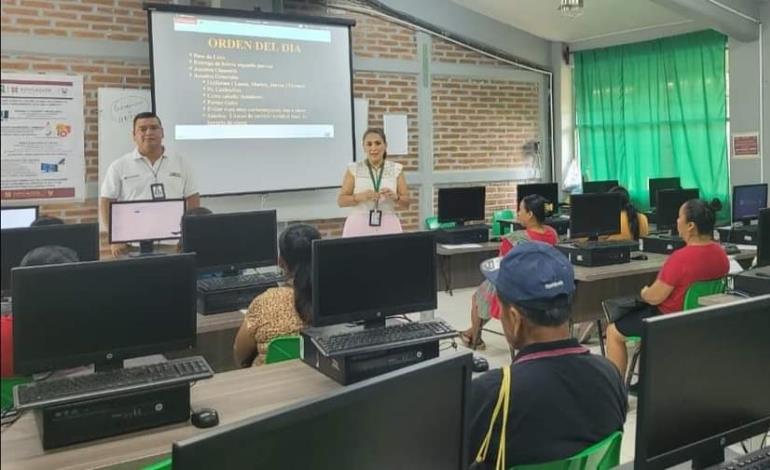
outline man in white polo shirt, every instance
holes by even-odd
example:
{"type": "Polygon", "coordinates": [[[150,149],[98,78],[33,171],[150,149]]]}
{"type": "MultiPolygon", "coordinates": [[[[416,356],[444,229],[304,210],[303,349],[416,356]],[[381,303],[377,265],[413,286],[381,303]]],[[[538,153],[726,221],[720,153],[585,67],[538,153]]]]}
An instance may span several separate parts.
{"type": "MultiPolygon", "coordinates": [[[[166,154],[162,142],[164,134],[160,118],[152,112],[145,112],[135,115],[133,122],[133,138],[137,148],[112,163],[107,170],[100,192],[100,211],[103,227],[109,227],[110,204],[112,201],[169,199],[185,198],[187,210],[201,205],[198,190],[190,170],[179,156],[166,154]]],[[[128,246],[123,244],[115,244],[110,246],[114,257],[128,252],[128,246]]]]}

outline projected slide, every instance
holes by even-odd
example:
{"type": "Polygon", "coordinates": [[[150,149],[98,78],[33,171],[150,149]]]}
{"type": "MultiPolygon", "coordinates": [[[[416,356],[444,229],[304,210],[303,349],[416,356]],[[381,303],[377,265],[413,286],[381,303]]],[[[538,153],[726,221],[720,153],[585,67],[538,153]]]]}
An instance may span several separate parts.
{"type": "Polygon", "coordinates": [[[152,40],[154,96],[157,111],[163,121],[167,146],[191,162],[203,194],[214,194],[337,186],[345,164],[353,160],[352,103],[350,68],[349,27],[345,25],[309,24],[157,11],[152,11],[152,40]]]}

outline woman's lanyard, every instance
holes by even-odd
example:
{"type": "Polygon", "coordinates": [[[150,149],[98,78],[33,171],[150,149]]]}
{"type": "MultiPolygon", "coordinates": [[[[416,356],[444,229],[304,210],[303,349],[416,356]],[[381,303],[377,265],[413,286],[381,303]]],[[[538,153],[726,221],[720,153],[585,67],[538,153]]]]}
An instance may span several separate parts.
{"type": "MultiPolygon", "coordinates": [[[[384,169],[384,160],[380,167],[378,174],[376,178],[372,169],[372,166],[367,159],[366,164],[369,172],[373,187],[375,192],[379,193],[380,188],[384,169]]],[[[379,199],[376,199],[374,203],[375,210],[378,206],[379,199]]]]}
{"type": "Polygon", "coordinates": [[[527,354],[523,356],[518,356],[513,360],[513,364],[518,364],[530,361],[546,358],[558,357],[572,355],[588,354],[590,351],[586,348],[582,346],[576,346],[572,347],[567,347],[527,354]]]}

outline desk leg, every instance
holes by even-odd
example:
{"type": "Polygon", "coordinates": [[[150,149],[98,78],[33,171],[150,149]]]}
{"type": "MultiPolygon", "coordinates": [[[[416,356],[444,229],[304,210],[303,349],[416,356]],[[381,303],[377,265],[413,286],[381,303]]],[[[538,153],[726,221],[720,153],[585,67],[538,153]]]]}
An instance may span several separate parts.
{"type": "Polygon", "coordinates": [[[451,256],[439,255],[440,270],[445,283],[445,290],[449,295],[453,295],[451,284],[452,283],[451,274],[451,256]],[[449,266],[446,265],[449,264],[449,266]]]}
{"type": "Polygon", "coordinates": [[[601,319],[597,319],[596,321],[598,337],[599,339],[600,348],[602,356],[606,357],[605,345],[603,328],[602,321],[601,319]]]}

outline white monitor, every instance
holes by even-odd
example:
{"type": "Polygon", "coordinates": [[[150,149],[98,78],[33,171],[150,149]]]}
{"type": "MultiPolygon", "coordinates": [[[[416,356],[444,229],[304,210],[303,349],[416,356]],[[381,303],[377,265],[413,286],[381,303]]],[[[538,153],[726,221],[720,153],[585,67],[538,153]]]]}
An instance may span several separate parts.
{"type": "Polygon", "coordinates": [[[0,211],[0,229],[29,227],[38,217],[38,206],[28,206],[26,207],[3,207],[0,211]]]}
{"type": "Polygon", "coordinates": [[[168,200],[146,201],[130,201],[112,202],[110,206],[110,243],[122,243],[161,240],[171,240],[181,238],[181,220],[185,210],[185,199],[170,199],[168,200]]]}

